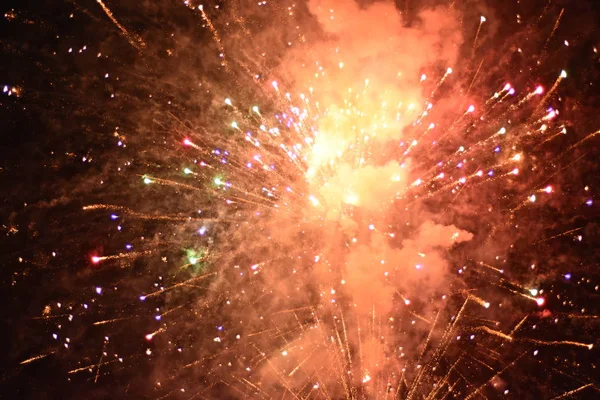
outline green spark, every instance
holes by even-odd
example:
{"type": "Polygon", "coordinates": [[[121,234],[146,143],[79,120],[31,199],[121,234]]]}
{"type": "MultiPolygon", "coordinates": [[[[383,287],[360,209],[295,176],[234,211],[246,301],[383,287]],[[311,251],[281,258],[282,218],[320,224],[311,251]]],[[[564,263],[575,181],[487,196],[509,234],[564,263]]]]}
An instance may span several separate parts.
{"type": "Polygon", "coordinates": [[[188,266],[190,272],[194,275],[205,271],[206,265],[203,261],[206,255],[204,250],[187,249],[185,250],[187,261],[188,266]]]}

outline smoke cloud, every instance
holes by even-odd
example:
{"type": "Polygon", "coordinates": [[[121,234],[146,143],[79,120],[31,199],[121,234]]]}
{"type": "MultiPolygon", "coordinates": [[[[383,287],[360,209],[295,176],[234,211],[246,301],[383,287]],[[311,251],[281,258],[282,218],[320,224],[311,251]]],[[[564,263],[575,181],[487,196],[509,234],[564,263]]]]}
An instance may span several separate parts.
{"type": "MultiPolygon", "coordinates": [[[[309,10],[323,31],[323,39],[291,53],[282,66],[279,74],[294,82],[294,92],[308,94],[304,99],[306,109],[317,108],[320,119],[311,125],[316,127],[307,157],[308,198],[302,211],[303,221],[315,232],[320,232],[318,245],[314,249],[314,264],[308,279],[316,284],[320,299],[317,309],[325,316],[317,326],[325,336],[329,347],[343,352],[350,372],[349,378],[332,375],[325,379],[329,392],[344,395],[343,386],[359,386],[384,373],[397,363],[392,346],[419,347],[423,338],[409,340],[402,337],[394,326],[394,318],[412,313],[411,298],[430,299],[451,282],[446,252],[457,243],[471,240],[472,234],[454,226],[439,225],[423,217],[416,218],[418,225],[407,228],[389,223],[399,220],[398,200],[410,189],[413,174],[410,158],[398,163],[399,148],[404,138],[404,130],[427,111],[427,96],[421,84],[429,71],[442,71],[456,61],[462,40],[457,15],[450,9],[441,7],[424,10],[410,27],[392,2],[378,2],[362,6],[352,0],[335,1],[313,0],[308,3],[309,10]],[[364,333],[377,329],[385,338],[385,346],[381,339],[364,333]]],[[[308,348],[313,350],[316,332],[299,335],[288,347],[302,353],[302,371],[317,371],[328,360],[325,355],[306,354],[308,348]]],[[[281,377],[272,375],[273,369],[271,365],[262,370],[263,378],[281,382],[281,377]]],[[[282,222],[275,220],[272,235],[282,237],[282,222]]],[[[276,368],[286,369],[284,361],[276,368]]],[[[421,310],[428,314],[433,310],[421,310]]]]}

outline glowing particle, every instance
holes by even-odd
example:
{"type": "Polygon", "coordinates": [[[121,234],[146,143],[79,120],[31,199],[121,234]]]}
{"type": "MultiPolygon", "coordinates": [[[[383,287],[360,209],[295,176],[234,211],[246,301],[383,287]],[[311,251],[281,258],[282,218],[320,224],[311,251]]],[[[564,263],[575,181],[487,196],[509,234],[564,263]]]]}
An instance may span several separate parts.
{"type": "Polygon", "coordinates": [[[358,205],[359,201],[359,197],[354,193],[349,193],[346,197],[345,195],[344,202],[347,204],[354,205],[358,205]]]}
{"type": "Polygon", "coordinates": [[[553,189],[551,186],[548,186],[543,190],[547,193],[552,193],[553,189]]]}
{"type": "Polygon", "coordinates": [[[538,95],[540,95],[544,93],[544,88],[542,86],[538,86],[535,91],[534,93],[538,95]]]}
{"type": "Polygon", "coordinates": [[[226,98],[224,102],[226,102],[224,103],[230,106],[232,106],[232,102],[231,101],[229,98],[226,98]]]}
{"type": "Polygon", "coordinates": [[[101,260],[101,257],[96,256],[92,256],[91,259],[91,260],[94,264],[98,264],[101,260]]]}
{"type": "Polygon", "coordinates": [[[486,22],[486,18],[483,16],[480,17],[480,22],[482,23],[486,22]]]}
{"type": "Polygon", "coordinates": [[[198,231],[198,232],[200,235],[204,235],[206,233],[207,229],[204,225],[203,227],[201,227],[198,231]]]}
{"type": "Polygon", "coordinates": [[[529,195],[529,200],[530,202],[534,202],[536,201],[536,197],[533,193],[530,197],[529,195]]]}
{"type": "Polygon", "coordinates": [[[95,291],[97,294],[101,294],[102,293],[102,289],[101,287],[97,287],[96,286],[95,291]]]}
{"type": "Polygon", "coordinates": [[[540,297],[536,299],[536,302],[538,306],[543,306],[545,303],[545,299],[542,297],[540,297]]]}
{"type": "Polygon", "coordinates": [[[183,141],[183,144],[187,146],[191,146],[193,144],[191,140],[187,138],[186,137],[183,141]]]}
{"type": "Polygon", "coordinates": [[[467,113],[471,113],[475,111],[475,109],[474,105],[470,105],[467,110],[467,113]]]}
{"type": "Polygon", "coordinates": [[[143,182],[146,184],[151,184],[152,182],[152,180],[148,177],[143,177],[143,182]]]}

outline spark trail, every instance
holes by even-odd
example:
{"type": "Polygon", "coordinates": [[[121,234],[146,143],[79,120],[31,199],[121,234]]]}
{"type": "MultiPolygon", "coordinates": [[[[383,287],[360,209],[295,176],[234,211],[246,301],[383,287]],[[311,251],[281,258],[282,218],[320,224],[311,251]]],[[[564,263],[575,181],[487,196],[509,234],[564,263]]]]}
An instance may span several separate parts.
{"type": "Polygon", "coordinates": [[[122,25],[119,22],[114,16],[112,12],[105,4],[102,0],[96,0],[97,2],[105,13],[117,27],[127,39],[132,46],[141,52],[146,45],[141,38],[137,37],[136,35],[132,34],[122,25]]]}

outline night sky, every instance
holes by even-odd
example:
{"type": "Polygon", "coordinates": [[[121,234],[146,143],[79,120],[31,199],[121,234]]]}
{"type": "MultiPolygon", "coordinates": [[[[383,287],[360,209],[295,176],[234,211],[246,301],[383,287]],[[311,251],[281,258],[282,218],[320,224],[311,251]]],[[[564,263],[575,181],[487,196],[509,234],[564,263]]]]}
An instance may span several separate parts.
{"type": "MultiPolygon", "coordinates": [[[[257,12],[255,2],[211,2],[206,17],[181,1],[104,1],[120,26],[93,0],[43,1],[2,2],[0,9],[0,145],[0,317],[4,349],[0,370],[0,399],[327,398],[323,392],[309,392],[302,384],[291,390],[262,371],[247,379],[263,389],[242,382],[246,361],[258,370],[262,360],[255,352],[278,352],[295,339],[290,323],[308,326],[318,318],[300,310],[293,321],[273,322],[278,335],[234,345],[236,331],[226,331],[246,314],[269,313],[319,303],[323,288],[312,279],[306,249],[317,248],[325,235],[336,236],[336,228],[324,233],[312,226],[280,243],[249,244],[248,234],[258,217],[261,205],[274,203],[262,188],[270,180],[259,173],[237,172],[245,167],[247,141],[234,139],[224,97],[239,99],[241,114],[259,103],[263,116],[281,113],[272,93],[262,89],[282,69],[299,25],[307,44],[327,36],[300,1],[291,20],[287,19],[288,4],[265,4],[266,11],[257,12]],[[242,282],[224,265],[260,265],[263,259],[280,261],[280,269],[259,282],[242,282]],[[302,300],[282,289],[293,268],[302,289],[302,300]],[[200,160],[214,163],[194,181],[185,180],[185,167],[200,169],[200,160]],[[183,282],[189,286],[141,301],[139,296],[183,282]],[[241,195],[228,195],[229,182],[257,186],[241,195]],[[191,136],[199,153],[192,155],[181,141],[191,136]],[[277,287],[268,305],[262,305],[265,288],[277,287]],[[227,308],[235,297],[241,304],[235,313],[227,308]],[[114,206],[85,211],[83,207],[97,204],[114,206]],[[229,360],[236,372],[222,372],[229,360]]],[[[600,130],[600,3],[593,0],[562,1],[478,1],[461,2],[459,28],[463,38],[454,67],[457,85],[441,85],[434,101],[442,110],[451,109],[461,94],[475,103],[477,116],[492,94],[509,81],[519,93],[500,116],[476,119],[461,110],[455,117],[439,118],[450,139],[418,154],[415,170],[420,173],[437,164],[440,155],[455,157],[458,131],[482,138],[468,142],[469,150],[501,121],[522,127],[508,145],[493,139],[485,156],[474,156],[474,165],[489,175],[489,183],[468,185],[460,197],[438,185],[426,188],[437,196],[420,193],[390,220],[390,225],[419,220],[410,213],[430,214],[436,223],[474,233],[474,239],[443,253],[452,277],[446,293],[452,302],[439,318],[455,316],[467,294],[490,298],[490,314],[469,311],[452,336],[478,335],[483,341],[450,346],[429,376],[432,382],[446,374],[457,381],[454,391],[430,398],[600,399],[600,135],[592,136],[600,130]],[[523,180],[507,184],[509,167],[499,166],[494,176],[487,171],[504,162],[516,147],[525,155],[523,180]],[[540,84],[548,92],[563,69],[569,73],[541,107],[538,100],[518,102],[540,84]],[[527,314],[520,340],[505,342],[480,330],[482,324],[506,334],[527,314]],[[547,113],[535,114],[536,107],[560,110],[555,119],[542,120],[547,113]],[[567,344],[543,345],[561,340],[594,345],[592,349],[567,344]],[[453,369],[451,364],[459,358],[472,360],[453,369]],[[481,360],[494,353],[487,367],[469,358],[481,360]],[[479,15],[488,19],[478,32],[479,15]],[[552,186],[548,201],[542,189],[552,186]],[[540,289],[544,304],[535,304],[540,289]],[[528,205],[534,192],[537,207],[528,205]]],[[[396,0],[406,27],[420,26],[419,12],[443,1],[396,0]]],[[[352,393],[354,398],[409,398],[410,386],[396,390],[370,391],[361,386],[352,393]]],[[[397,327],[417,343],[424,343],[428,331],[397,327]]],[[[264,329],[262,320],[251,317],[243,323],[246,334],[264,329]]],[[[422,298],[414,306],[431,320],[430,299],[422,298]]],[[[294,182],[296,171],[281,167],[277,180],[294,182]]],[[[403,150],[386,151],[385,162],[402,158],[403,150]]],[[[438,65],[429,75],[438,81],[446,70],[438,65]]],[[[395,297],[393,312],[401,316],[404,302],[395,297]]],[[[429,387],[410,396],[427,399],[429,387]]],[[[299,84],[287,75],[280,86],[299,84]]],[[[402,227],[397,235],[413,235],[415,231],[402,227]]],[[[332,390],[329,399],[350,397],[332,390]]],[[[422,353],[435,359],[435,346],[422,353]]],[[[340,295],[340,303],[355,296],[349,293],[340,295]]],[[[292,369],[272,360],[286,374],[292,369]]],[[[432,339],[443,341],[443,328],[432,339]]],[[[239,117],[246,125],[262,123],[239,117]]],[[[323,311],[323,320],[336,313],[323,311]]]]}

